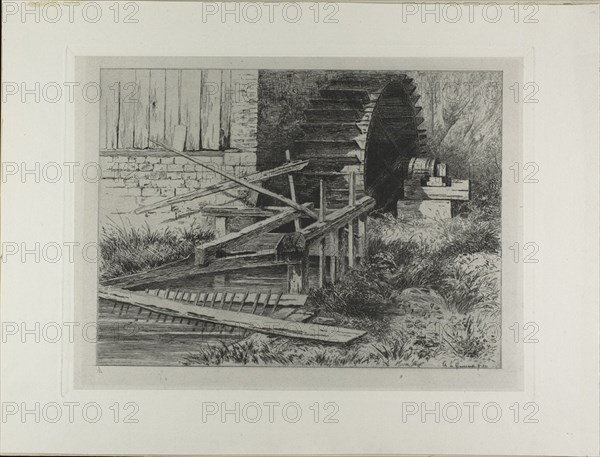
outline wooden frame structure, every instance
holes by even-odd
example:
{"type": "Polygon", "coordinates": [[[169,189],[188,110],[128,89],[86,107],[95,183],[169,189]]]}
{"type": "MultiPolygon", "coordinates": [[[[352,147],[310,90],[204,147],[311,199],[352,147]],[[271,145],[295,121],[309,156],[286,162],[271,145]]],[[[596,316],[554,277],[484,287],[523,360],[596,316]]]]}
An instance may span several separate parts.
{"type": "Polygon", "coordinates": [[[286,150],[286,163],[278,167],[242,178],[224,172],[209,164],[202,163],[183,152],[186,139],[186,126],[176,126],[174,133],[172,147],[150,140],[159,146],[210,170],[227,179],[219,184],[178,196],[168,198],[136,209],[138,214],[213,194],[238,188],[245,188],[280,201],[285,206],[249,207],[204,207],[201,213],[215,218],[215,239],[196,247],[193,262],[187,259],[156,270],[113,279],[103,284],[117,286],[138,286],[149,282],[154,278],[172,279],[189,274],[212,273],[237,269],[281,265],[287,265],[288,293],[308,293],[310,256],[318,257],[318,284],[321,288],[328,281],[335,282],[350,268],[354,267],[365,256],[367,215],[376,205],[375,199],[365,196],[357,201],[355,172],[351,171],[346,174],[348,182],[348,204],[342,208],[328,210],[324,179],[330,174],[324,173],[320,180],[320,205],[316,210],[312,203],[300,204],[297,200],[293,173],[303,170],[309,161],[291,161],[290,152],[286,150]],[[287,175],[291,199],[260,186],[261,182],[279,175],[287,175]],[[235,232],[228,233],[227,219],[238,216],[254,218],[259,220],[235,232]],[[294,232],[273,232],[292,221],[294,225],[294,232]],[[310,221],[303,224],[302,219],[310,221]]]}

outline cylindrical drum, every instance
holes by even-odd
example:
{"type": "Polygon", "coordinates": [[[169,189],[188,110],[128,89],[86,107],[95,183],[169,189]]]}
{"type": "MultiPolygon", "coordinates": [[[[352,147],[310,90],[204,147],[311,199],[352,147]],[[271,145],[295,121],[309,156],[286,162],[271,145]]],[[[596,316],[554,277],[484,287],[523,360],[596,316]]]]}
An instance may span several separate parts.
{"type": "Polygon", "coordinates": [[[420,157],[414,157],[410,159],[408,169],[408,178],[427,178],[436,176],[436,167],[439,163],[438,159],[434,158],[420,157]]]}

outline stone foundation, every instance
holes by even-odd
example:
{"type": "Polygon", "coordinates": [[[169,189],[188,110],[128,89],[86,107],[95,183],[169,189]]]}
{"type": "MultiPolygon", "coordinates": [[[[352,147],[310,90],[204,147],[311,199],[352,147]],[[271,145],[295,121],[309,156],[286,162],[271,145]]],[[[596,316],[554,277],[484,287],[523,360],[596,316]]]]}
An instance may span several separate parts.
{"type": "MultiPolygon", "coordinates": [[[[219,183],[225,178],[192,162],[187,159],[164,152],[136,151],[113,151],[109,153],[103,152],[100,161],[102,176],[100,183],[100,227],[113,223],[122,226],[146,226],[160,228],[168,226],[189,226],[195,224],[206,224],[207,220],[199,211],[203,205],[243,205],[240,197],[251,200],[255,199],[254,193],[243,190],[216,193],[208,196],[165,207],[138,216],[133,211],[140,206],[147,205],[166,198],[181,195],[219,183]]],[[[222,152],[211,151],[203,152],[185,152],[196,160],[214,167],[223,172],[237,176],[244,176],[256,172],[256,153],[233,150],[222,152]]]]}

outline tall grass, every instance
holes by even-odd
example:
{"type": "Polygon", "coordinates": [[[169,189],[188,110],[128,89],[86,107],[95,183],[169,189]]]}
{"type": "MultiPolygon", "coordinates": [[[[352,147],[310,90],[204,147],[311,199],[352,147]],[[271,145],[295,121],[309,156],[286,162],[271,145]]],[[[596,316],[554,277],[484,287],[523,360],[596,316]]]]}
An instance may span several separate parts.
{"type": "MultiPolygon", "coordinates": [[[[351,316],[380,319],[390,312],[401,312],[412,301],[406,299],[406,291],[416,289],[424,292],[426,300],[432,302],[428,291],[433,290],[442,297],[441,301],[446,310],[465,314],[479,307],[498,307],[499,255],[500,246],[499,225],[478,212],[473,212],[466,216],[449,220],[431,221],[424,220],[403,222],[388,216],[370,220],[369,237],[366,262],[360,268],[353,270],[337,284],[311,292],[311,301],[324,311],[336,312],[351,316]]],[[[412,305],[416,299],[413,293],[412,305]]]]}
{"type": "Polygon", "coordinates": [[[112,224],[103,227],[100,236],[100,278],[106,279],[138,272],[157,267],[166,263],[186,258],[193,254],[195,246],[213,238],[212,231],[196,226],[177,229],[170,228],[158,229],[152,229],[147,225],[139,227],[112,224]]]}

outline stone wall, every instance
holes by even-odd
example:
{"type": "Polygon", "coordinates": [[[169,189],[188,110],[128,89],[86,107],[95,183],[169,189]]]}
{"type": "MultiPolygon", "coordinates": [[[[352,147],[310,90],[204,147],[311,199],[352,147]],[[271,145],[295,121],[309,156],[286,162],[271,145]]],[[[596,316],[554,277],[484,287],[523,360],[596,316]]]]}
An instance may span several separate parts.
{"type": "MultiPolygon", "coordinates": [[[[152,227],[175,226],[189,226],[195,224],[206,224],[207,220],[198,211],[205,205],[241,205],[240,197],[252,200],[253,196],[244,191],[222,192],[178,204],[167,206],[138,216],[133,211],[140,206],[147,205],[166,198],[181,195],[219,183],[225,178],[182,157],[149,152],[145,154],[134,153],[128,154],[123,152],[103,156],[100,160],[102,175],[100,182],[100,222],[102,226],[109,224],[141,226],[147,224],[152,227]]],[[[234,150],[221,153],[193,154],[194,159],[212,166],[221,171],[238,176],[243,176],[256,172],[256,154],[252,152],[241,152],[234,150]]]]}

